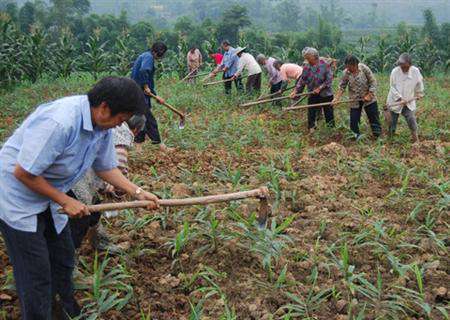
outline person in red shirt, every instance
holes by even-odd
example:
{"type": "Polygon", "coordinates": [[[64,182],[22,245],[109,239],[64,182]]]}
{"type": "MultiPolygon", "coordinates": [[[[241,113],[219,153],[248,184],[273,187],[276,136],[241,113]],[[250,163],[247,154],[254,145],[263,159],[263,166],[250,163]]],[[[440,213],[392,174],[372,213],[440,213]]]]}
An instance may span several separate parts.
{"type": "Polygon", "coordinates": [[[222,63],[223,55],[219,52],[210,52],[209,55],[210,58],[213,59],[216,65],[220,65],[222,63]]]}

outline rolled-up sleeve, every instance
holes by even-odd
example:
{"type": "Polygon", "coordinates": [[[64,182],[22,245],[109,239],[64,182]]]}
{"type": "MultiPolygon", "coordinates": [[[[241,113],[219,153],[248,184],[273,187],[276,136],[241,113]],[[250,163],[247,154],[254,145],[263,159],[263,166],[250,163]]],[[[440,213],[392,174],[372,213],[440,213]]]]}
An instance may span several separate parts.
{"type": "Polygon", "coordinates": [[[366,75],[368,83],[368,91],[374,94],[376,93],[377,86],[377,82],[375,77],[373,73],[369,67],[365,66],[363,66],[363,69],[366,75]]]}
{"type": "Polygon", "coordinates": [[[101,139],[99,150],[98,148],[97,154],[92,166],[93,170],[97,172],[108,171],[118,167],[118,163],[114,145],[112,132],[110,131],[106,136],[101,139]]]}
{"type": "Polygon", "coordinates": [[[423,77],[418,69],[417,73],[418,81],[415,88],[415,95],[423,95],[424,93],[425,88],[424,87],[423,77]]]}
{"type": "Polygon", "coordinates": [[[54,163],[56,158],[64,152],[67,138],[62,126],[57,122],[49,118],[45,118],[41,119],[36,119],[28,123],[23,133],[23,143],[19,152],[17,162],[26,171],[36,176],[42,175],[44,171],[54,163]]]}
{"type": "Polygon", "coordinates": [[[398,101],[402,99],[402,97],[399,91],[397,90],[396,85],[396,69],[395,69],[391,72],[390,79],[390,91],[393,96],[395,101],[398,101]]]}
{"type": "Polygon", "coordinates": [[[333,73],[329,64],[325,63],[326,64],[325,69],[325,78],[323,84],[320,86],[323,90],[323,88],[327,88],[332,86],[333,77],[333,73]]]}
{"type": "Polygon", "coordinates": [[[340,80],[339,85],[339,89],[343,92],[345,91],[348,85],[349,81],[349,76],[347,71],[344,71],[344,73],[340,80]]]}
{"type": "Polygon", "coordinates": [[[148,84],[149,87],[152,92],[152,93],[156,95],[153,76],[154,72],[154,61],[153,57],[150,57],[146,59],[143,59],[140,70],[139,69],[141,79],[142,79],[144,84],[148,84]]]}
{"type": "Polygon", "coordinates": [[[299,94],[303,92],[306,85],[307,73],[306,68],[304,68],[302,74],[299,78],[296,84],[295,89],[297,94],[299,94]]]}

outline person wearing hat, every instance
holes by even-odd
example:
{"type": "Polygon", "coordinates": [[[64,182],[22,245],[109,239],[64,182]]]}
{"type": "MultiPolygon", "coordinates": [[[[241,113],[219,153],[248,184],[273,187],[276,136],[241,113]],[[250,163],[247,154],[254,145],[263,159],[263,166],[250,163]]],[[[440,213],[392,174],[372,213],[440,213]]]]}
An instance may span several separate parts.
{"type": "MultiPolygon", "coordinates": [[[[269,82],[268,86],[270,87],[270,94],[276,93],[280,91],[282,87],[283,82],[282,79],[280,72],[274,67],[274,63],[276,59],[272,57],[268,57],[268,59],[265,55],[261,54],[260,53],[257,57],[257,61],[261,66],[265,66],[269,76],[269,82]]],[[[281,105],[281,101],[277,101],[272,104],[276,105],[281,105]]]]}
{"type": "Polygon", "coordinates": [[[241,76],[244,68],[248,71],[248,78],[246,84],[246,90],[247,94],[251,94],[251,93],[255,92],[259,93],[261,88],[261,76],[262,70],[260,66],[255,59],[251,54],[246,52],[246,48],[238,47],[236,50],[236,54],[239,58],[239,62],[237,71],[233,78],[234,79],[241,76]]]}
{"type": "Polygon", "coordinates": [[[239,58],[236,54],[236,50],[231,46],[228,40],[224,40],[221,45],[224,52],[225,52],[221,63],[211,74],[211,77],[214,77],[219,71],[223,71],[223,80],[231,80],[224,82],[225,91],[226,95],[231,93],[232,86],[232,82],[234,82],[238,92],[243,90],[242,81],[241,76],[233,78],[236,73],[238,66],[239,62],[239,58]]]}
{"type": "Polygon", "coordinates": [[[416,108],[416,101],[421,99],[424,94],[424,87],[423,78],[419,69],[412,65],[412,59],[410,55],[406,53],[402,53],[397,62],[398,66],[393,69],[390,76],[390,88],[387,100],[387,108],[390,113],[389,134],[393,135],[395,132],[399,116],[401,113],[405,118],[408,126],[411,131],[412,141],[417,143],[418,139],[418,128],[415,114],[416,108]]]}
{"type": "Polygon", "coordinates": [[[159,199],[154,195],[143,190],[125,177],[119,169],[114,147],[112,129],[132,117],[133,114],[142,114],[146,107],[144,93],[134,80],[122,77],[108,77],[99,81],[87,94],[66,97],[40,105],[34,112],[29,115],[3,146],[0,151],[0,231],[3,236],[12,266],[23,320],[50,320],[55,314],[51,308],[58,305],[62,315],[56,319],[71,319],[79,316],[81,312],[80,307],[75,299],[72,275],[74,267],[74,247],[68,222],[69,218],[80,218],[91,215],[86,205],[66,194],[85,174],[91,168],[103,180],[139,200],[150,200],[148,209],[157,209],[159,199]],[[54,304],[57,296],[58,303],[54,304]]]}

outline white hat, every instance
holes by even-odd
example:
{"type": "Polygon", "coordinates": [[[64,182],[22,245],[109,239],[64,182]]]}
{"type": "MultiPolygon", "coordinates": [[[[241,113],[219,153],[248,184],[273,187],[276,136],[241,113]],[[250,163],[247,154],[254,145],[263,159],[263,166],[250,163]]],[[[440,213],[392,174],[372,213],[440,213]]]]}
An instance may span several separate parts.
{"type": "Polygon", "coordinates": [[[235,53],[236,55],[242,52],[248,48],[245,47],[238,47],[235,49],[235,53]]]}

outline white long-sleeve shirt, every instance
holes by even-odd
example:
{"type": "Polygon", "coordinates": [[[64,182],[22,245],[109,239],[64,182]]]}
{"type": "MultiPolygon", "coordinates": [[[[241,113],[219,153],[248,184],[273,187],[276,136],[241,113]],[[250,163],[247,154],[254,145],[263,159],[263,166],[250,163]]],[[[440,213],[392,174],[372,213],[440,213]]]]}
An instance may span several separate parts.
{"type": "MultiPolygon", "coordinates": [[[[387,99],[387,104],[391,105],[401,100],[408,101],[419,95],[423,95],[424,87],[423,78],[418,68],[414,66],[411,66],[408,72],[404,73],[400,67],[395,67],[391,73],[390,80],[390,90],[387,99]]],[[[416,110],[416,100],[409,102],[406,106],[412,111],[416,110]]],[[[401,113],[403,105],[392,107],[391,106],[390,110],[396,113],[401,113]]]]}
{"type": "Polygon", "coordinates": [[[252,55],[246,52],[243,52],[239,60],[238,68],[236,73],[237,75],[241,75],[243,71],[244,68],[247,69],[249,77],[251,75],[257,74],[262,72],[262,70],[260,66],[252,55]]]}

